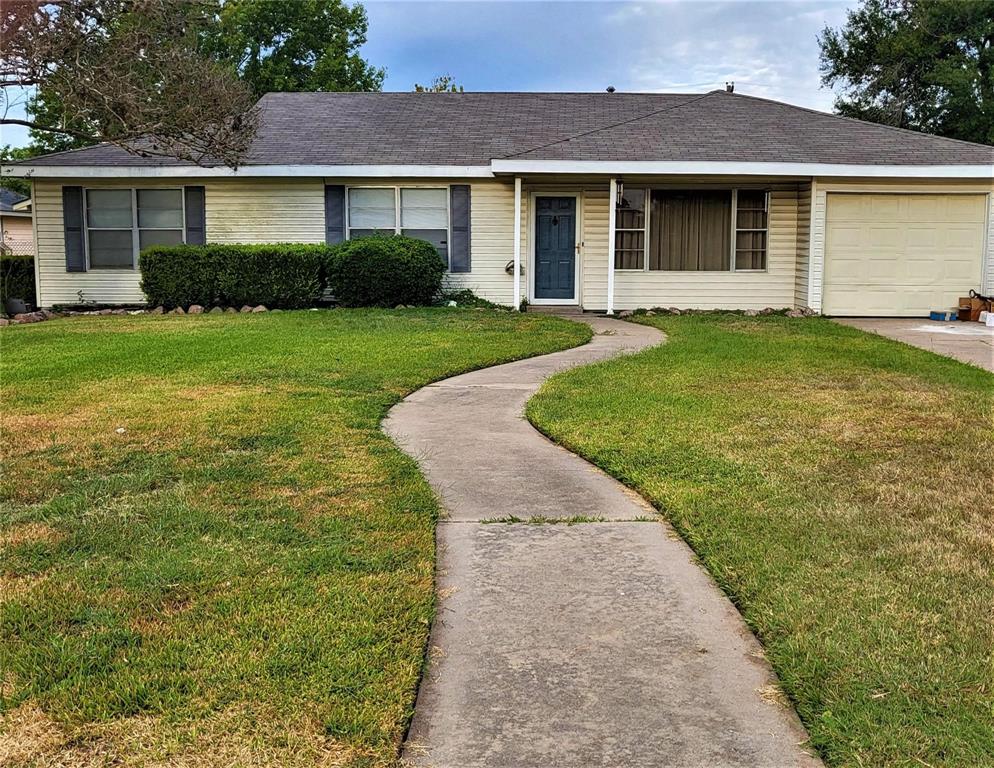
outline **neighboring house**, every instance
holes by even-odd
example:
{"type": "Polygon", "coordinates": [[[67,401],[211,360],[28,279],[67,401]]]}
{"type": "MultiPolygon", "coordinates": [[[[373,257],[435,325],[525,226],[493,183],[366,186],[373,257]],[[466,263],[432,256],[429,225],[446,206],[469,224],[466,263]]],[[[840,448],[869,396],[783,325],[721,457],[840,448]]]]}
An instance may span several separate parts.
{"type": "Polygon", "coordinates": [[[21,255],[34,255],[35,251],[33,232],[31,205],[31,199],[9,189],[0,187],[0,253],[11,253],[21,255]]]}
{"type": "Polygon", "coordinates": [[[994,148],[895,129],[718,90],[707,94],[531,93],[270,93],[261,100],[261,127],[247,160],[239,169],[197,166],[162,158],[143,159],[106,145],[36,158],[2,169],[33,180],[37,229],[40,304],[77,301],[140,302],[137,251],[149,243],[208,242],[335,242],[377,231],[407,233],[434,242],[449,264],[448,283],[496,302],[568,305],[608,312],[639,307],[736,308],[807,306],[830,315],[925,315],[930,309],[950,307],[971,288],[994,292],[994,148]]]}

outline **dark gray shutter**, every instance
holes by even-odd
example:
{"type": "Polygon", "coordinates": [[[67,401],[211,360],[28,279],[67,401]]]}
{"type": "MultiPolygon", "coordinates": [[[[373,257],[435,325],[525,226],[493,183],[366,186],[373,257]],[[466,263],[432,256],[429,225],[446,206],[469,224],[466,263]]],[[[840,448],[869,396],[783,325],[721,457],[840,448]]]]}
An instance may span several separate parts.
{"type": "Polygon", "coordinates": [[[325,216],[326,244],[337,244],[343,242],[345,238],[345,185],[325,185],[325,216]]]}
{"type": "Polygon", "coordinates": [[[205,245],[206,239],[205,187],[201,186],[186,186],[184,190],[184,202],[186,222],[185,243],[193,245],[205,245]]]}
{"type": "Polygon", "coordinates": [[[450,186],[450,215],[451,241],[449,247],[449,271],[455,273],[467,273],[471,271],[471,250],[470,246],[471,232],[471,197],[469,185],[460,184],[450,186]]]}
{"type": "Polygon", "coordinates": [[[66,272],[86,272],[86,260],[84,242],[83,219],[83,191],[81,186],[63,186],[62,191],[63,215],[64,221],[66,272]]]}

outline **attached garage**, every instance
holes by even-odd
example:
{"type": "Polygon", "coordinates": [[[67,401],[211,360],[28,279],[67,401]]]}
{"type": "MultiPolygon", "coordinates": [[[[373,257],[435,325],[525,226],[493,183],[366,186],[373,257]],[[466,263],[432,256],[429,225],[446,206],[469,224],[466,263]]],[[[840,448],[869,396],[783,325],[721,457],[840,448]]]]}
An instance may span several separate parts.
{"type": "Polygon", "coordinates": [[[828,192],[826,205],[823,313],[828,315],[869,316],[926,316],[931,309],[955,307],[958,299],[971,289],[980,290],[982,283],[987,223],[987,194],[854,193],[828,192]]]}

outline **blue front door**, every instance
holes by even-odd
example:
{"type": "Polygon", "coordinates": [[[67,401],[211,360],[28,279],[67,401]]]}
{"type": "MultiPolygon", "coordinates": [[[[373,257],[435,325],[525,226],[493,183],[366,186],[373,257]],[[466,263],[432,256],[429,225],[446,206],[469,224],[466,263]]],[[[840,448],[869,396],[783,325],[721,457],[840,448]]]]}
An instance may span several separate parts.
{"type": "Polygon", "coordinates": [[[572,300],[576,299],[575,288],[576,246],[575,233],[576,201],[575,197],[536,197],[535,230],[536,234],[535,255],[534,298],[572,300]]]}

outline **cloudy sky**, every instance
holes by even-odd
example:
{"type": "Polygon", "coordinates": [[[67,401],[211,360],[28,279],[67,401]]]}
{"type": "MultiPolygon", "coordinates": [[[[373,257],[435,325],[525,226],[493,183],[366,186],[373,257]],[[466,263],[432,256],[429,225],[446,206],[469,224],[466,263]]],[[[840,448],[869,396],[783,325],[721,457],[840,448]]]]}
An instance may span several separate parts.
{"type": "Polygon", "coordinates": [[[387,67],[386,90],[410,90],[414,82],[425,82],[441,72],[449,72],[468,90],[532,90],[601,91],[610,84],[623,91],[701,91],[723,87],[726,80],[735,80],[737,90],[822,109],[831,109],[832,93],[819,87],[817,34],[827,25],[837,26],[844,22],[846,8],[855,4],[844,0],[797,0],[793,2],[759,2],[752,0],[713,2],[675,2],[366,2],[370,25],[365,55],[374,64],[387,67]]]}
{"type": "MultiPolygon", "coordinates": [[[[833,94],[819,85],[817,34],[826,26],[840,26],[854,0],[795,0],[791,2],[760,2],[756,0],[646,2],[365,2],[369,19],[369,41],[362,52],[369,61],[388,70],[384,90],[406,91],[443,73],[450,73],[467,90],[600,91],[612,84],[620,91],[700,92],[723,87],[726,81],[735,81],[737,91],[830,111],[833,94]]],[[[0,144],[26,144],[25,132],[5,126],[0,144]]]]}

